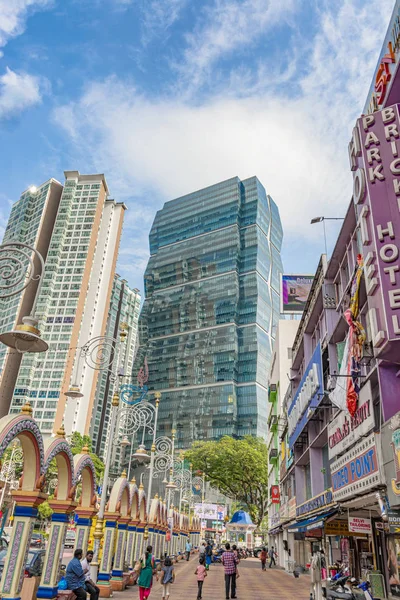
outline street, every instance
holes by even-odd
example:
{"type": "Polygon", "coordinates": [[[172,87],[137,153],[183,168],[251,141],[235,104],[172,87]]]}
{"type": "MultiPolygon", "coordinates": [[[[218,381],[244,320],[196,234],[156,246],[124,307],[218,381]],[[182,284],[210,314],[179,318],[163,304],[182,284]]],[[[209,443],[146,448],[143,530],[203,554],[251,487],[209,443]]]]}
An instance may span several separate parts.
{"type": "MultiPolygon", "coordinates": [[[[302,575],[297,579],[280,569],[275,568],[262,572],[259,560],[253,558],[240,561],[239,568],[239,578],[237,582],[237,600],[291,600],[295,597],[299,600],[309,600],[309,575],[302,575]]],[[[171,591],[171,600],[184,600],[197,598],[197,581],[194,572],[198,563],[198,555],[195,555],[189,562],[181,561],[175,566],[176,579],[171,591]]],[[[221,564],[211,566],[203,588],[203,600],[216,600],[225,598],[224,577],[224,570],[221,564]]],[[[136,586],[123,592],[114,594],[114,598],[136,598],[140,594],[136,586]]],[[[154,588],[150,598],[161,598],[161,584],[154,581],[154,588]]]]}

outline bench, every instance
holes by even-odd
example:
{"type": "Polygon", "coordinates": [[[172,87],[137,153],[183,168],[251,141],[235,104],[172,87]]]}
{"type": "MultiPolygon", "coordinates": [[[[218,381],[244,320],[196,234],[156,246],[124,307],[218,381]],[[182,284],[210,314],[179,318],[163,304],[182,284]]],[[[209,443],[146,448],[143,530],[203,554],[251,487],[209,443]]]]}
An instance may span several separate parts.
{"type": "Polygon", "coordinates": [[[57,600],[76,600],[76,596],[73,591],[69,590],[58,590],[57,596],[57,600]]]}

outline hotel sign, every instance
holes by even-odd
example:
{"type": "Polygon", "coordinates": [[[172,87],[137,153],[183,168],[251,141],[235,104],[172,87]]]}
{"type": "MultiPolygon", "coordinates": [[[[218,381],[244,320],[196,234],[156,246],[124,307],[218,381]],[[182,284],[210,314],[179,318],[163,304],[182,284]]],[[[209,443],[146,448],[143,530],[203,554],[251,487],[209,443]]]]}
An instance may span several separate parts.
{"type": "Polygon", "coordinates": [[[301,380],[292,403],[289,408],[288,413],[288,422],[289,444],[290,449],[292,449],[296,441],[304,429],[310,417],[310,411],[318,407],[322,400],[324,394],[322,360],[320,343],[319,342],[301,380]]]}
{"type": "Polygon", "coordinates": [[[328,426],[328,438],[329,460],[341,454],[358,440],[368,434],[375,426],[374,412],[373,408],[371,383],[367,382],[360,391],[358,408],[353,418],[346,411],[341,411],[328,426]]]}
{"type": "Polygon", "coordinates": [[[379,449],[376,442],[375,434],[371,434],[355,446],[349,451],[331,464],[331,470],[333,497],[335,501],[346,499],[350,497],[360,495],[382,484],[381,466],[381,462],[378,457],[379,449]]]}

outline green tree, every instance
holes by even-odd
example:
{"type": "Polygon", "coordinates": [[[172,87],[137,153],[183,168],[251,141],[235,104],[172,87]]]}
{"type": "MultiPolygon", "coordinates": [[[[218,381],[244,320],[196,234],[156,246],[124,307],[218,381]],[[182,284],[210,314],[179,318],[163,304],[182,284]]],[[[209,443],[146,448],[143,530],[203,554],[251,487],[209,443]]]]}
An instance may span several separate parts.
{"type": "Polygon", "coordinates": [[[74,432],[71,437],[70,442],[71,450],[73,455],[80,454],[85,446],[89,448],[89,453],[95,467],[97,482],[102,481],[105,467],[103,462],[95,453],[91,452],[92,446],[92,442],[89,436],[80,434],[79,432],[74,432]]]}
{"type": "Polygon", "coordinates": [[[38,509],[38,513],[41,519],[49,519],[53,513],[53,511],[46,499],[42,504],[39,505],[38,509]]]}
{"type": "Polygon", "coordinates": [[[262,439],[249,436],[239,440],[226,436],[218,441],[195,442],[189,450],[185,452],[185,459],[192,463],[194,469],[203,471],[208,481],[222,493],[245,506],[255,524],[259,526],[267,514],[268,492],[268,452],[266,444],[262,439]]]}

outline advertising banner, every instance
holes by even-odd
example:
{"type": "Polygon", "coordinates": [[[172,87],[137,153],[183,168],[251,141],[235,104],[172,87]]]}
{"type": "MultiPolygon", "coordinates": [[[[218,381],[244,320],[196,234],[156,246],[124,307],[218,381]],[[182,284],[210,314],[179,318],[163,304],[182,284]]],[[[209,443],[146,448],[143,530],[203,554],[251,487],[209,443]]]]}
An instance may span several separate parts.
{"type": "Polygon", "coordinates": [[[226,506],[222,505],[213,504],[205,503],[195,504],[194,512],[196,517],[201,519],[205,519],[223,521],[226,514],[226,506]]]}
{"type": "Polygon", "coordinates": [[[356,535],[355,533],[349,530],[349,526],[348,521],[336,519],[325,523],[324,529],[326,535],[331,536],[345,536],[347,537],[356,535]]]}
{"type": "Polygon", "coordinates": [[[301,380],[291,405],[288,411],[288,422],[289,444],[290,449],[292,449],[296,441],[304,429],[309,419],[312,415],[313,409],[317,408],[321,402],[324,395],[322,359],[320,342],[319,342],[301,380]]]}
{"type": "Polygon", "coordinates": [[[381,428],[382,445],[382,449],[384,472],[387,485],[387,491],[390,507],[400,507],[400,412],[398,412],[381,428]]]}
{"type": "Polygon", "coordinates": [[[367,382],[361,390],[359,396],[358,408],[353,418],[347,412],[341,411],[328,426],[328,438],[329,460],[341,454],[358,440],[368,434],[375,426],[374,412],[373,408],[371,383],[367,382]]]}
{"type": "Polygon", "coordinates": [[[322,508],[327,507],[332,504],[333,500],[332,489],[327,489],[326,491],[312,498],[301,504],[296,507],[296,518],[303,517],[308,514],[313,512],[318,511],[322,508]]]}
{"type": "Polygon", "coordinates": [[[275,485],[271,486],[271,502],[274,504],[279,504],[280,502],[280,490],[279,485],[275,485]]]}
{"type": "Polygon", "coordinates": [[[331,463],[331,471],[333,495],[334,500],[340,500],[354,496],[374,488],[383,482],[381,471],[381,461],[379,457],[379,449],[376,441],[375,434],[371,434],[338,459],[331,463]]]}
{"type": "Polygon", "coordinates": [[[313,281],[313,275],[281,275],[281,314],[301,314],[303,311],[311,289],[313,281]]]}
{"type": "Polygon", "coordinates": [[[387,515],[388,513],[388,520],[389,530],[391,534],[395,534],[399,535],[400,533],[400,511],[398,510],[388,510],[387,515]]]}
{"type": "Polygon", "coordinates": [[[349,516],[348,522],[349,530],[350,532],[357,533],[372,534],[372,527],[371,520],[367,518],[353,517],[349,516]]]}

